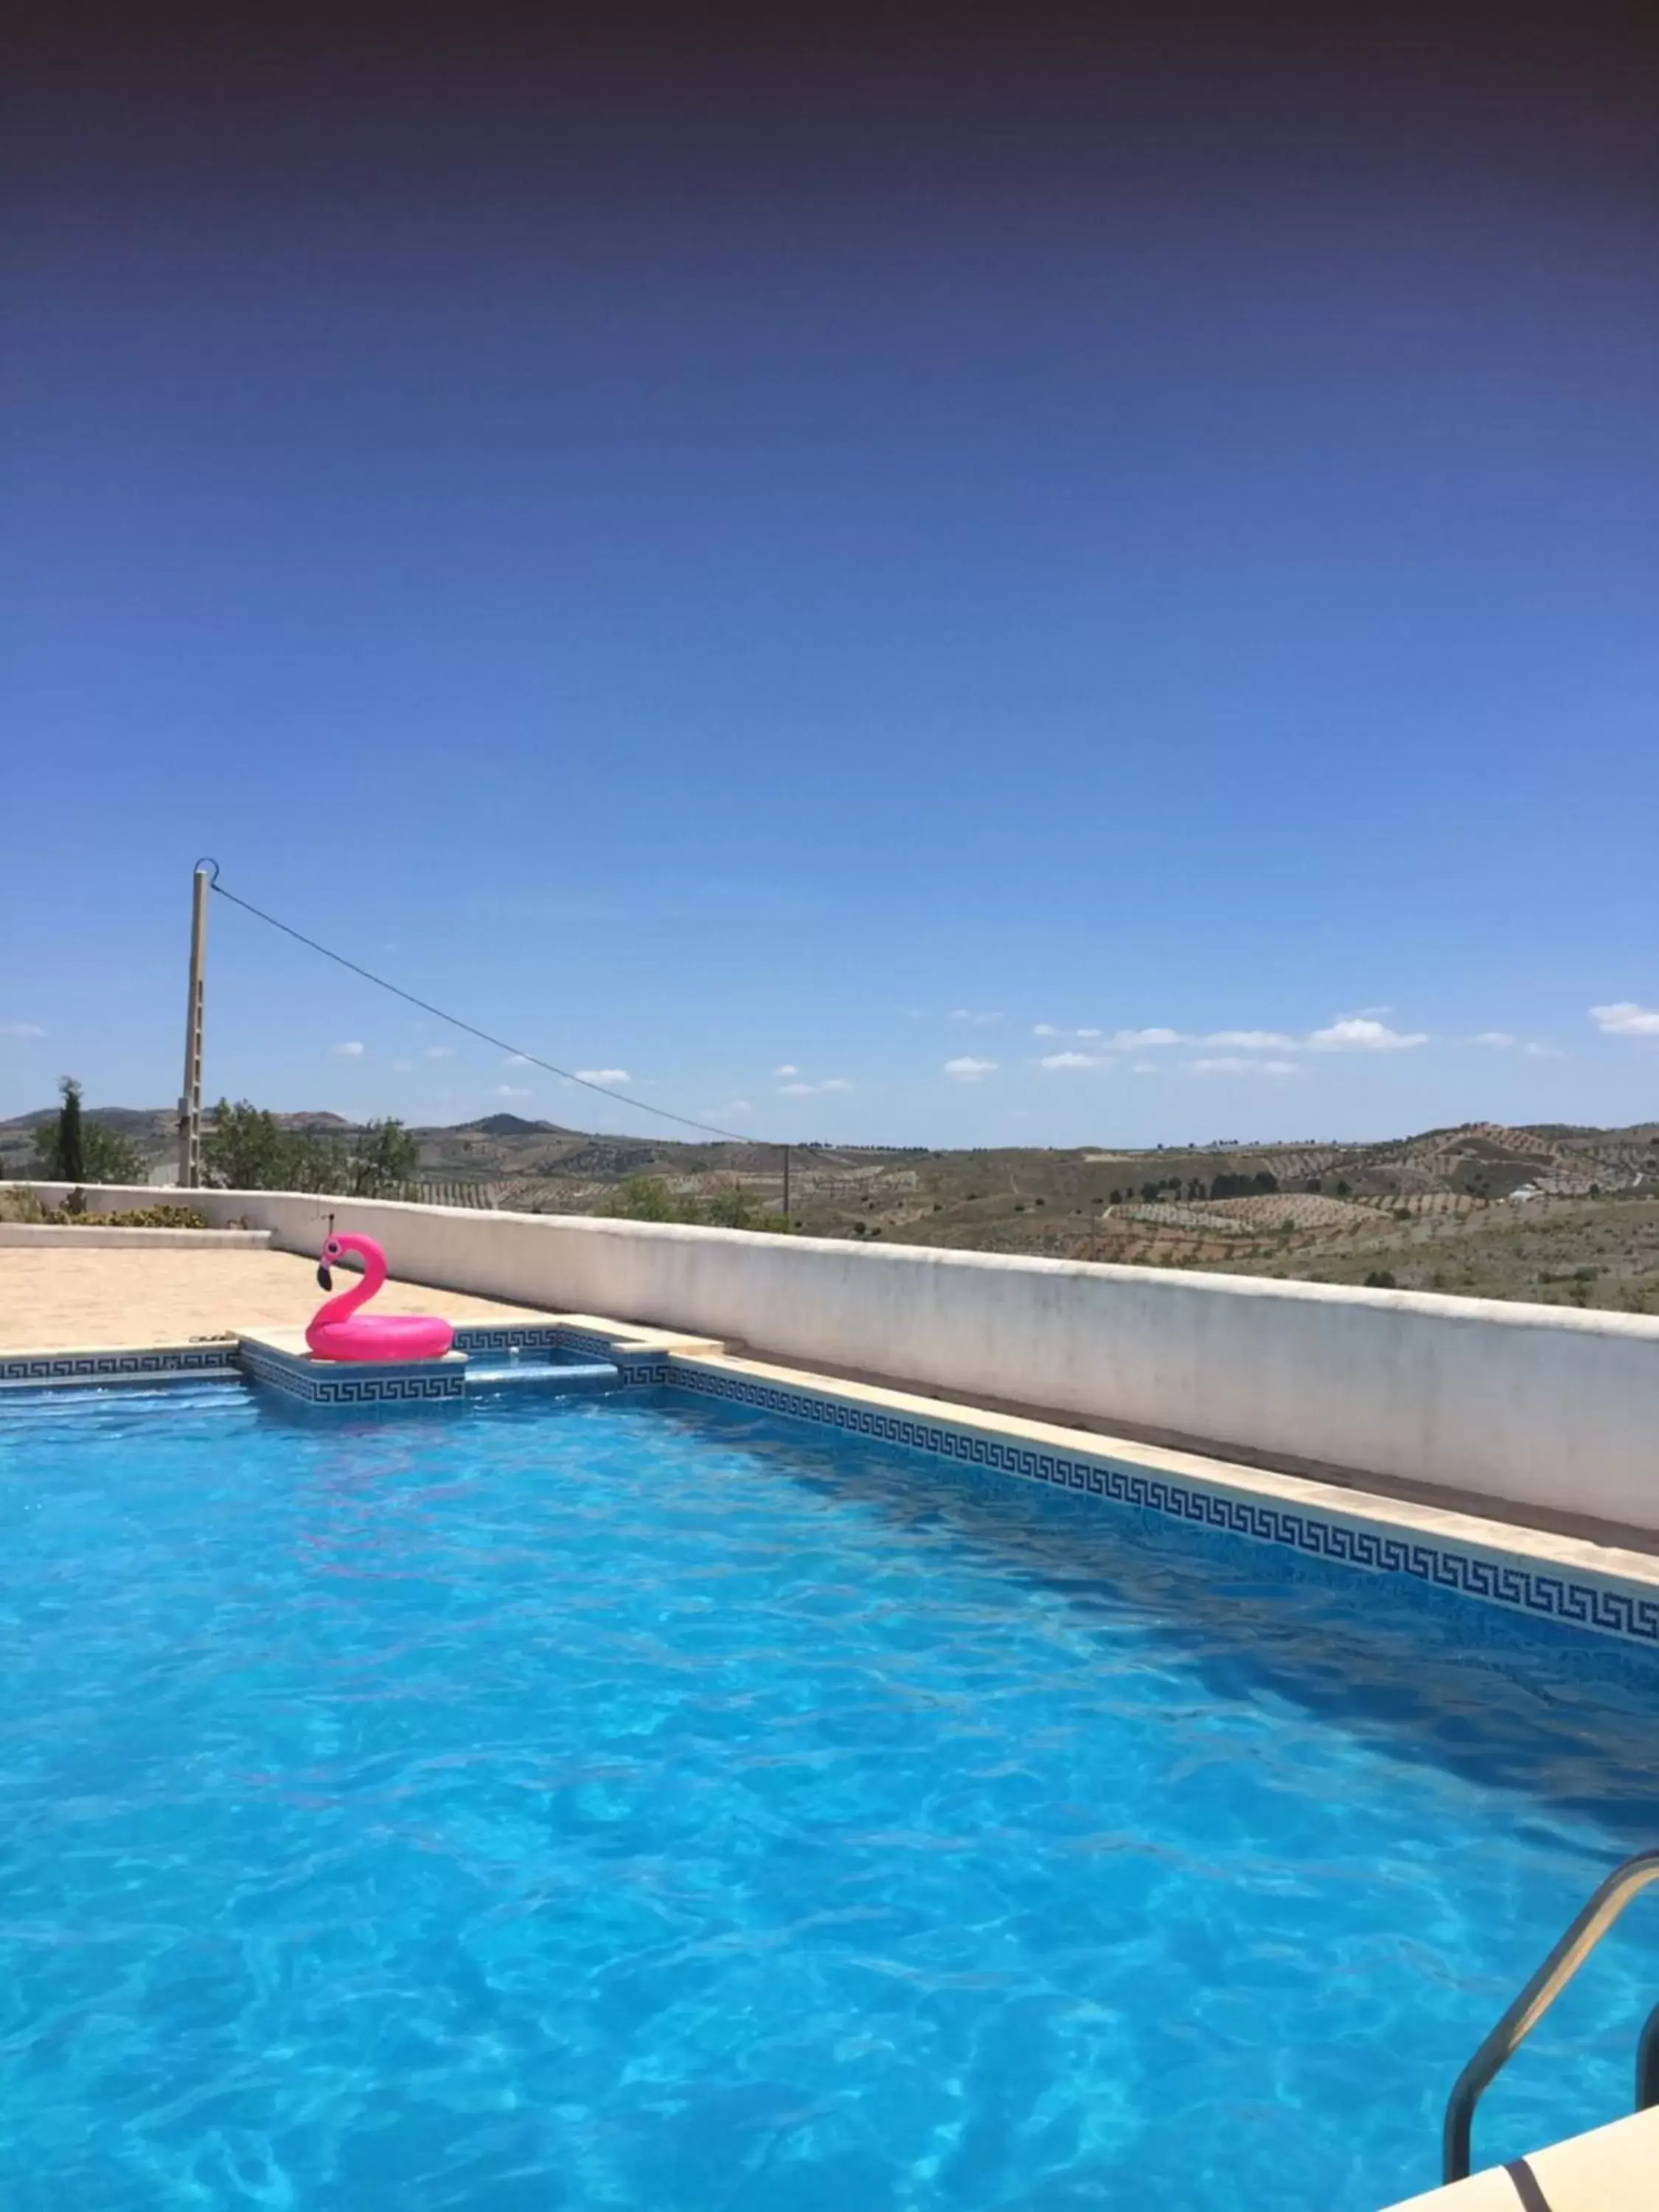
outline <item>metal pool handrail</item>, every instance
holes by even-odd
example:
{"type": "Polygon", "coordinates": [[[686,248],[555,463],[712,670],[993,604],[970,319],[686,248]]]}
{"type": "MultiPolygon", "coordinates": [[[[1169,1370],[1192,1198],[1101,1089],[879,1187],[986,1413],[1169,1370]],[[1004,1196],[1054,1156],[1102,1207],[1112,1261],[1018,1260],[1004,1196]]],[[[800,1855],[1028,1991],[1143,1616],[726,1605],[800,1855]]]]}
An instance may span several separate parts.
{"type": "MultiPolygon", "coordinates": [[[[1443,2180],[1448,2184],[1466,2178],[1470,2171],[1471,2136],[1475,2105],[1485,2089],[1540,2021],[1584,1960],[1639,1891],[1659,1880],[1659,1848],[1635,1855],[1613,1871],[1599,1886],[1474,2055],[1456,2081],[1447,2106],[1443,2138],[1443,2180]]],[[[1654,2006],[1638,2039],[1634,2108],[1640,2111],[1659,2104],[1659,2006],[1654,2006]]]]}

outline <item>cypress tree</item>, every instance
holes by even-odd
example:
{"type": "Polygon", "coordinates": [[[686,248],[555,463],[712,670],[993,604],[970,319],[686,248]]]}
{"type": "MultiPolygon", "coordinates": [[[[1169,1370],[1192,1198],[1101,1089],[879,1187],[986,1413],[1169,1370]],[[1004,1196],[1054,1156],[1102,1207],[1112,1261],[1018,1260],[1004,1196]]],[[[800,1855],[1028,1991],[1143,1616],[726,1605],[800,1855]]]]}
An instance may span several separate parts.
{"type": "Polygon", "coordinates": [[[64,1102],[58,1117],[56,1146],[57,1178],[80,1186],[85,1180],[84,1155],[81,1109],[81,1086],[74,1078],[65,1077],[60,1085],[64,1102]]]}

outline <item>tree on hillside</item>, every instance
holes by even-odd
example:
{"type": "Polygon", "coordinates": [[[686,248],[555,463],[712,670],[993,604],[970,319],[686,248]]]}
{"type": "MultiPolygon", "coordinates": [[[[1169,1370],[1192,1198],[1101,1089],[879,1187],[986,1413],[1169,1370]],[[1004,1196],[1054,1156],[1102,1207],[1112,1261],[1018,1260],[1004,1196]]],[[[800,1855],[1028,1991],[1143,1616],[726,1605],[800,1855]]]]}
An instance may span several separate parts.
{"type": "Polygon", "coordinates": [[[637,1172],[623,1178],[605,1211],[612,1218],[660,1222],[688,1219],[687,1211],[660,1177],[637,1172]]]}
{"type": "Polygon", "coordinates": [[[74,1078],[65,1076],[59,1084],[63,1103],[58,1114],[55,1139],[57,1175],[60,1179],[79,1185],[85,1182],[85,1158],[81,1106],[81,1085],[74,1078]]]}
{"type": "Polygon", "coordinates": [[[147,1182],[146,1166],[137,1147],[125,1136],[82,1114],[82,1087],[77,1079],[64,1077],[59,1085],[63,1103],[56,1117],[36,1125],[33,1139],[37,1171],[42,1179],[75,1184],[138,1184],[147,1182]]]}
{"type": "Polygon", "coordinates": [[[1212,1200],[1276,1193],[1278,1189],[1277,1179],[1268,1170],[1261,1170],[1253,1175],[1240,1173],[1225,1173],[1216,1176],[1210,1187],[1209,1194],[1212,1200]]]}
{"type": "Polygon", "coordinates": [[[678,1197],[661,1177],[638,1172],[623,1179],[605,1211],[609,1217],[653,1222],[671,1222],[793,1234],[796,1225],[793,1220],[763,1210],[750,1189],[735,1182],[704,1202],[693,1196],[678,1197]]]}
{"type": "Polygon", "coordinates": [[[258,1190],[285,1190],[372,1198],[395,1195],[413,1176],[418,1164],[418,1141],[396,1118],[370,1123],[343,1138],[283,1128],[272,1113],[245,1100],[234,1104],[221,1099],[203,1142],[204,1167],[209,1180],[222,1188],[258,1190]]]}
{"type": "Polygon", "coordinates": [[[737,1229],[754,1229],[774,1226],[772,1218],[766,1215],[751,1191],[736,1182],[716,1194],[708,1203],[702,1217],[709,1224],[737,1229]]]}
{"type": "Polygon", "coordinates": [[[95,1184],[112,1185],[147,1184],[149,1170],[137,1145],[119,1133],[92,1119],[82,1122],[83,1164],[88,1181],[95,1184]]]}
{"type": "Polygon", "coordinates": [[[312,1164],[309,1140],[299,1133],[283,1130],[272,1114],[244,1100],[233,1104],[222,1097],[213,1110],[210,1125],[203,1136],[202,1156],[204,1176],[209,1183],[233,1189],[313,1189],[319,1186],[308,1170],[312,1164]]]}
{"type": "Polygon", "coordinates": [[[397,1118],[369,1122],[351,1141],[347,1152],[347,1190],[350,1195],[368,1198],[396,1196],[414,1177],[419,1163],[418,1140],[397,1118]]]}
{"type": "Polygon", "coordinates": [[[283,1127],[272,1113],[244,1100],[233,1104],[222,1099],[213,1111],[212,1123],[203,1139],[203,1166],[209,1182],[231,1189],[278,1189],[324,1193],[344,1188],[344,1168],[337,1143],[327,1137],[283,1127]]]}

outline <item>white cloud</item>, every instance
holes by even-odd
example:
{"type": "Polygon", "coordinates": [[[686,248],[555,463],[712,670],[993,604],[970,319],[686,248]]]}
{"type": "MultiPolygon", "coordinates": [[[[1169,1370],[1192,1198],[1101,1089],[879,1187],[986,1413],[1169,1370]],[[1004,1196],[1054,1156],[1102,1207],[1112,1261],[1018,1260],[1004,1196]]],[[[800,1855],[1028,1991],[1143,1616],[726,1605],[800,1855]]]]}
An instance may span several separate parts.
{"type": "Polygon", "coordinates": [[[407,1074],[414,1072],[415,1063],[409,1059],[398,1059],[391,1063],[393,1072],[402,1074],[407,1074]]]}
{"type": "Polygon", "coordinates": [[[532,1094],[528,1088],[513,1085],[504,1083],[495,1086],[495,1095],[500,1097],[521,1099],[529,1097],[532,1094]]]}
{"type": "Polygon", "coordinates": [[[1522,1048],[1525,1056],[1547,1059],[1558,1059],[1568,1056],[1562,1049],[1547,1042],[1535,1040],[1528,1042],[1522,1048]]]}
{"type": "Polygon", "coordinates": [[[960,1007],[953,1010],[951,1015],[951,1019],[975,1025],[990,1025],[1000,1022],[1004,1018],[1000,1011],[980,1011],[960,1007]]]}
{"type": "Polygon", "coordinates": [[[1130,1051],[1181,1044],[1190,1041],[1180,1033],[1164,1026],[1116,1031],[1109,1041],[1113,1048],[1130,1051]]]}
{"type": "MultiPolygon", "coordinates": [[[[1082,1026],[1069,1033],[1079,1042],[1102,1042],[1108,1051],[1135,1051],[1192,1042],[1193,1039],[1172,1029],[1161,1026],[1132,1030],[1120,1030],[1109,1036],[1099,1026],[1082,1026]]],[[[1061,1033],[1045,1024],[1033,1032],[1037,1035],[1057,1036],[1061,1033]]]]}
{"type": "Polygon", "coordinates": [[[349,1041],[336,1045],[332,1049],[336,1056],[359,1057],[365,1055],[366,1046],[360,1041],[349,1041]]]}
{"type": "Polygon", "coordinates": [[[454,1048],[442,1044],[428,1047],[425,1056],[430,1060],[440,1060],[447,1059],[454,1056],[454,1048]]]}
{"type": "Polygon", "coordinates": [[[1390,1051],[1415,1048],[1428,1042],[1427,1032],[1397,1032],[1370,1015],[1353,1015],[1337,1019],[1330,1027],[1313,1032],[1306,1042],[1312,1049],[1328,1051],[1390,1051]]]}
{"type": "Polygon", "coordinates": [[[1299,1040],[1284,1033],[1252,1030],[1232,1030],[1212,1033],[1201,1039],[1205,1046],[1227,1049],[1249,1051],[1291,1051],[1299,1048],[1299,1040]]]}
{"type": "Polygon", "coordinates": [[[1509,1049],[1516,1045],[1518,1039],[1512,1034],[1494,1030],[1476,1034],[1470,1041],[1476,1046],[1494,1049],[1509,1049]]]}
{"type": "Polygon", "coordinates": [[[1200,1058],[1190,1064],[1193,1073],[1201,1076],[1256,1076],[1274,1078],[1294,1077],[1304,1072],[1297,1063],[1285,1060],[1251,1059],[1232,1056],[1200,1058]]]}
{"type": "Polygon", "coordinates": [[[1624,1036],[1659,1036],[1659,1010],[1645,1008],[1633,1002],[1618,1002],[1590,1008],[1589,1017],[1604,1034],[1624,1036]]]}
{"type": "Polygon", "coordinates": [[[1106,1055],[1066,1050],[1043,1056],[1039,1064],[1042,1069],[1052,1072],[1070,1071],[1097,1068],[1109,1064],[1106,1055]]]}
{"type": "Polygon", "coordinates": [[[47,1033],[42,1027],[28,1022],[9,1022],[0,1024],[0,1036],[20,1040],[30,1040],[44,1038],[47,1033]]]}
{"type": "MultiPolygon", "coordinates": [[[[1040,1039],[1067,1038],[1103,1053],[1136,1054],[1193,1046],[1219,1062],[1243,1054],[1283,1055],[1307,1051],[1398,1051],[1422,1046],[1431,1041],[1427,1032],[1406,1032],[1388,1026],[1383,1018],[1391,1010],[1377,1006],[1338,1015],[1329,1024],[1304,1036],[1276,1030],[1239,1027],[1196,1034],[1161,1024],[1109,1031],[1086,1025],[1065,1031],[1047,1022],[1034,1024],[1030,1035],[1040,1039]]],[[[1659,1034],[1659,1014],[1632,1005],[1592,1010],[1604,1027],[1632,1028],[1644,1034],[1659,1034]]],[[[1504,1032],[1489,1031],[1468,1041],[1494,1048],[1512,1047],[1519,1041],[1504,1032]]],[[[1042,1060],[1043,1066],[1090,1065],[1087,1052],[1066,1058],[1057,1053],[1042,1060]]]]}
{"type": "Polygon", "coordinates": [[[631,1079],[628,1071],[618,1068],[580,1069],[574,1072],[577,1079],[582,1082],[609,1086],[628,1085],[631,1079]]]}
{"type": "Polygon", "coordinates": [[[998,1062],[969,1056],[960,1056],[944,1063],[943,1073],[954,1079],[963,1081],[975,1081],[986,1075],[997,1071],[998,1062]]]}
{"type": "Polygon", "coordinates": [[[700,1109],[701,1117],[709,1121],[724,1121],[750,1115],[753,1109],[750,1102],[739,1097],[732,1098],[720,1103],[705,1107],[700,1109]]]}
{"type": "Polygon", "coordinates": [[[514,1053],[507,1056],[503,1062],[504,1066],[511,1067],[521,1067],[529,1066],[533,1064],[527,1056],[521,1054],[514,1053]]]}
{"type": "Polygon", "coordinates": [[[799,1068],[793,1064],[786,1063],[774,1069],[775,1078],[782,1079],[799,1077],[799,1068]]]}
{"type": "Polygon", "coordinates": [[[780,1095],[790,1097],[805,1097],[823,1094],[850,1091],[855,1086],[847,1079],[830,1079],[819,1082],[796,1081],[780,1085],[780,1095]]]}
{"type": "Polygon", "coordinates": [[[1163,1072],[1158,1064],[1152,1062],[1136,1062],[1132,1066],[1131,1072],[1133,1075],[1142,1076],[1157,1074],[1163,1072]]]}

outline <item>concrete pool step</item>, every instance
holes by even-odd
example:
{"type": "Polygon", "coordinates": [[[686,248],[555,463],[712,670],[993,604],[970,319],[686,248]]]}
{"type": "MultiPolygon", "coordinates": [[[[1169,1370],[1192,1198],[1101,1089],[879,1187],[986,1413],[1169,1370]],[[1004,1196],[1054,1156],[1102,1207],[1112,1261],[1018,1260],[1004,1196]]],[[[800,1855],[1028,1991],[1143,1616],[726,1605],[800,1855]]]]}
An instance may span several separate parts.
{"type": "Polygon", "coordinates": [[[238,1332],[236,1357],[241,1372],[255,1383],[312,1405],[356,1407],[416,1403],[463,1404],[491,1397],[589,1395],[619,1389],[626,1380],[621,1364],[587,1342],[561,1343],[556,1324],[458,1326],[453,1349],[441,1358],[410,1361],[337,1362],[313,1358],[299,1328],[238,1332]]]}
{"type": "Polygon", "coordinates": [[[528,1359],[519,1361],[482,1360],[469,1355],[464,1377],[464,1389],[468,1396],[484,1389],[544,1393],[594,1391],[620,1388],[622,1381],[621,1370],[614,1362],[575,1358],[562,1362],[528,1359]]]}

